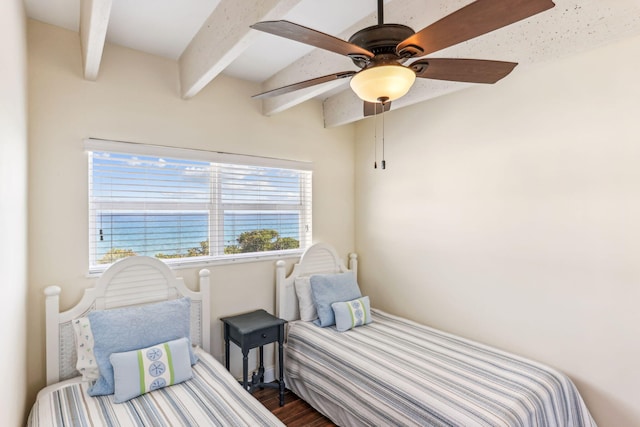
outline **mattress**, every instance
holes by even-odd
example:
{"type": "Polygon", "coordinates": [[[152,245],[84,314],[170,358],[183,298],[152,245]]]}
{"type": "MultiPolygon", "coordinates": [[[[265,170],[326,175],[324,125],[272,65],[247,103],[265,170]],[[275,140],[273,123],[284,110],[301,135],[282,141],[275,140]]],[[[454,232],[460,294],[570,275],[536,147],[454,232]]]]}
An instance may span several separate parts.
{"type": "Polygon", "coordinates": [[[373,323],[341,333],[333,327],[320,328],[309,322],[290,322],[285,354],[286,382],[288,387],[339,425],[396,426],[457,426],[590,427],[596,425],[575,386],[568,377],[547,366],[376,310],[372,310],[373,323]]]}
{"type": "Polygon", "coordinates": [[[30,413],[28,423],[28,427],[111,426],[168,426],[284,426],[281,422],[257,400],[247,393],[225,368],[210,355],[202,350],[198,349],[199,360],[193,367],[194,377],[186,382],[154,391],[121,404],[113,403],[113,396],[90,397],[87,393],[89,383],[74,379],[50,386],[41,391],[30,413]]]}

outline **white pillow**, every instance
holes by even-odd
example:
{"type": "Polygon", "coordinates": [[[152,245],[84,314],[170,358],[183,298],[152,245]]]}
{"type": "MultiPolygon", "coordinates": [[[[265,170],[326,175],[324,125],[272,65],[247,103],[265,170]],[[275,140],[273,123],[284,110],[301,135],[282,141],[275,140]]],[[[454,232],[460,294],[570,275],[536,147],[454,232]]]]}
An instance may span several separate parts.
{"type": "Polygon", "coordinates": [[[302,276],[295,278],[294,285],[296,294],[298,298],[299,311],[301,320],[306,321],[312,321],[318,318],[316,308],[313,301],[310,280],[310,276],[302,276]]]}
{"type": "Polygon", "coordinates": [[[98,366],[95,359],[93,351],[94,345],[94,340],[89,319],[86,317],[81,317],[72,321],[75,336],[77,359],[76,368],[82,375],[84,381],[93,381],[98,379],[100,375],[98,366]]]}

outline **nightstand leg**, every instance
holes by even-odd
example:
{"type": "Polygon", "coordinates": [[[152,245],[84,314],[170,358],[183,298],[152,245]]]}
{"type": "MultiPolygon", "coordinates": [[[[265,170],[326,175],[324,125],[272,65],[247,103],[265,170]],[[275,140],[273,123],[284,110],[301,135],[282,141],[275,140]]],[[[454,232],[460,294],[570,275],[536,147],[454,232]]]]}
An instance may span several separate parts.
{"type": "Polygon", "coordinates": [[[278,342],[279,372],[279,382],[280,402],[280,406],[284,406],[284,400],[285,386],[283,372],[284,372],[283,357],[283,345],[282,332],[281,336],[278,342]]]}
{"type": "Polygon", "coordinates": [[[243,348],[243,386],[245,390],[249,391],[250,389],[248,385],[248,356],[249,350],[244,350],[243,348]]]}
{"type": "Polygon", "coordinates": [[[260,346],[259,349],[259,371],[258,369],[259,382],[261,385],[260,389],[263,389],[262,384],[264,384],[264,371],[265,373],[264,366],[264,351],[263,346],[260,346]]]}
{"type": "Polygon", "coordinates": [[[229,326],[225,323],[224,330],[225,352],[225,367],[228,371],[229,370],[230,360],[230,353],[229,330],[229,326]]]}

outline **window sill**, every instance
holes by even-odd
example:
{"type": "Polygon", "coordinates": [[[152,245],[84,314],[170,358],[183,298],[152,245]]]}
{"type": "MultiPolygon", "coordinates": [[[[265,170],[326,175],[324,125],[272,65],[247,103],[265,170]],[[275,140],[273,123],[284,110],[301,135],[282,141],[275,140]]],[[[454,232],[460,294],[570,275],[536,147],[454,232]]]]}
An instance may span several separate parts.
{"type": "MultiPolygon", "coordinates": [[[[202,258],[190,260],[186,258],[178,260],[166,260],[165,262],[171,270],[194,269],[199,269],[222,265],[226,265],[268,261],[273,261],[283,259],[299,258],[304,253],[304,249],[297,249],[270,253],[268,254],[249,254],[242,256],[237,256],[233,258],[217,258],[206,259],[202,258]]],[[[99,277],[111,264],[92,267],[88,272],[86,277],[91,278],[99,277]]]]}

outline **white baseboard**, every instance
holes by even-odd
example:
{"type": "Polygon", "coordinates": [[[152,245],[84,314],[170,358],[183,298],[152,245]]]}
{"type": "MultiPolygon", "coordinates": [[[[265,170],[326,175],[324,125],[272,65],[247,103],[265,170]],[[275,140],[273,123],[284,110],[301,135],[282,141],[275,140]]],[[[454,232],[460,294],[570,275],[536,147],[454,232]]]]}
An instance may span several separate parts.
{"type": "MultiPolygon", "coordinates": [[[[276,371],[275,367],[271,366],[273,367],[265,367],[264,380],[265,383],[273,382],[277,379],[276,375],[276,371]]],[[[248,381],[251,382],[251,379],[254,372],[257,372],[257,368],[256,370],[248,372],[248,381]]],[[[240,382],[242,382],[242,377],[240,376],[235,378],[240,382]]]]}
{"type": "Polygon", "coordinates": [[[276,376],[275,374],[276,370],[275,367],[271,366],[273,367],[265,367],[265,383],[267,383],[272,382],[276,380],[276,376]]]}
{"type": "MultiPolygon", "coordinates": [[[[265,383],[274,382],[277,378],[276,371],[277,373],[276,366],[265,366],[265,383]]],[[[249,357],[249,367],[254,366],[256,363],[255,356],[252,351],[249,357]]],[[[224,355],[222,354],[213,355],[220,363],[224,365],[224,355]]],[[[242,375],[240,370],[239,377],[237,372],[233,371],[232,373],[237,380],[241,382],[242,380],[242,375]]],[[[248,380],[251,381],[252,373],[257,371],[257,367],[253,370],[249,370],[248,375],[248,380]]],[[[240,356],[239,360],[241,361],[241,354],[235,345],[233,346],[240,356]]],[[[232,359],[232,364],[235,363],[232,359]]]]}

